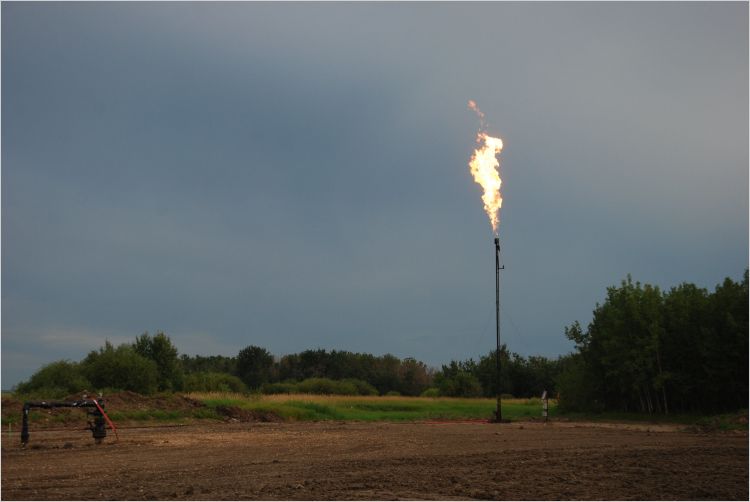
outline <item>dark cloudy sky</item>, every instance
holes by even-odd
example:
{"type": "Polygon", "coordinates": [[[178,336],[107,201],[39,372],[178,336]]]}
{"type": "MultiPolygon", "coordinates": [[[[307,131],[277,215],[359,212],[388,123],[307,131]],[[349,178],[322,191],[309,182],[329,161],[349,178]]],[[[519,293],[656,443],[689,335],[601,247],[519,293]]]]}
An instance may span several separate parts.
{"type": "Polygon", "coordinates": [[[183,353],[232,355],[248,344],[260,345],[279,355],[316,347],[415,357],[433,365],[486,353],[494,347],[494,262],[491,230],[467,167],[478,123],[466,105],[473,98],[487,115],[490,133],[503,137],[502,171],[504,195],[500,232],[506,269],[502,273],[502,337],[513,352],[553,356],[572,350],[562,328],[577,319],[586,324],[606,288],[627,276],[669,288],[685,280],[710,288],[727,276],[739,279],[748,263],[748,3],[437,3],[319,4],[275,3],[2,3],[2,388],[9,388],[45,363],[59,358],[79,359],[106,340],[122,343],[145,331],[165,330],[183,353]]]}

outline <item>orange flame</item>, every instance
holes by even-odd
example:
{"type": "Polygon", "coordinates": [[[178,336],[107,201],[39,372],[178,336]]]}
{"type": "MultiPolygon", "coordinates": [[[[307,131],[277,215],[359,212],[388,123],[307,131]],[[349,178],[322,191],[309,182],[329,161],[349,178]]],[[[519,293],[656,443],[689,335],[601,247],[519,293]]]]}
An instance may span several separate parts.
{"type": "Polygon", "coordinates": [[[481,130],[485,127],[484,115],[478,108],[474,101],[469,100],[468,107],[475,111],[480,120],[480,128],[476,140],[479,146],[473,153],[469,163],[470,171],[476,183],[482,186],[484,192],[482,196],[485,211],[489,218],[494,234],[498,235],[499,217],[499,212],[502,205],[502,200],[500,189],[502,183],[499,172],[500,163],[497,157],[503,149],[503,141],[499,138],[490,136],[481,130]]]}

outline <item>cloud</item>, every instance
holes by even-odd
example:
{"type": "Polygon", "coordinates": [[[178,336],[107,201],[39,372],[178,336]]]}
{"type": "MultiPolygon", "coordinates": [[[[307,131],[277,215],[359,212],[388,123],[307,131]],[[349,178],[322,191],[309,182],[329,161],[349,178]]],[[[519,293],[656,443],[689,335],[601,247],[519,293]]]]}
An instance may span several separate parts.
{"type": "Polygon", "coordinates": [[[122,343],[132,342],[134,337],[121,334],[105,333],[85,328],[46,328],[48,329],[35,330],[36,336],[40,341],[46,345],[47,349],[58,349],[62,347],[68,350],[75,350],[88,351],[103,345],[107,340],[114,345],[118,345],[122,343]]]}
{"type": "Polygon", "coordinates": [[[738,277],[747,263],[748,208],[747,41],[746,7],[740,4],[264,4],[54,4],[32,3],[3,6],[3,162],[2,204],[3,378],[9,382],[24,375],[5,364],[14,353],[39,354],[39,364],[61,357],[79,359],[108,339],[129,341],[144,331],[165,330],[183,353],[234,353],[249,343],[264,346],[277,355],[320,347],[414,356],[434,365],[487,352],[495,345],[478,334],[495,307],[491,234],[467,166],[477,122],[466,106],[468,98],[480,103],[492,133],[503,137],[502,283],[504,318],[503,331],[512,351],[553,355],[571,350],[561,330],[576,318],[585,323],[596,300],[626,274],[667,287],[686,280],[710,287],[726,275],[738,277]]]}
{"type": "Polygon", "coordinates": [[[60,326],[40,324],[34,325],[29,323],[21,327],[17,317],[11,316],[14,322],[10,326],[4,314],[2,341],[2,376],[3,388],[7,389],[30,376],[43,365],[55,360],[66,359],[77,361],[83,358],[90,351],[102,347],[107,340],[116,345],[133,342],[134,336],[109,329],[94,329],[90,327],[72,326],[60,326]]]}

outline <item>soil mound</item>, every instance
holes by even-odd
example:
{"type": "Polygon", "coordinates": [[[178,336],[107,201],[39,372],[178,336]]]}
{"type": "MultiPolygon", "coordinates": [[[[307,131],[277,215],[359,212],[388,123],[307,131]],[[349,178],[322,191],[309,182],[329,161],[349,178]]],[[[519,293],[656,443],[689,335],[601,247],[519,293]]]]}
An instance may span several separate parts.
{"type": "Polygon", "coordinates": [[[18,410],[19,414],[22,408],[23,404],[22,402],[18,400],[13,397],[4,395],[2,397],[0,406],[2,407],[3,411],[3,415],[5,414],[5,410],[8,409],[18,410]]]}
{"type": "Polygon", "coordinates": [[[254,410],[248,410],[233,406],[218,406],[216,409],[217,413],[224,417],[225,421],[244,422],[283,422],[282,418],[276,414],[271,412],[254,410]]]}
{"type": "Polygon", "coordinates": [[[189,411],[196,408],[204,407],[205,405],[198,401],[179,394],[163,394],[148,396],[129,391],[123,391],[103,396],[104,401],[107,409],[134,410],[150,410],[157,409],[165,411],[189,411]]]}
{"type": "MultiPolygon", "coordinates": [[[[108,413],[117,412],[148,411],[157,410],[165,412],[178,412],[182,415],[189,416],[194,409],[207,407],[202,402],[180,394],[169,394],[143,395],[130,391],[122,391],[103,395],[104,407],[108,413]]],[[[53,409],[34,409],[35,427],[41,427],[58,426],[70,423],[77,424],[86,418],[79,410],[68,408],[55,408],[53,409]]],[[[253,410],[249,410],[234,406],[218,406],[215,412],[227,422],[283,422],[282,418],[273,412],[253,410]]],[[[4,420],[20,421],[23,403],[9,396],[2,396],[2,411],[4,420]]],[[[79,392],[54,401],[72,402],[81,400],[86,392],[79,392]]],[[[96,394],[89,394],[90,399],[96,394]]]]}

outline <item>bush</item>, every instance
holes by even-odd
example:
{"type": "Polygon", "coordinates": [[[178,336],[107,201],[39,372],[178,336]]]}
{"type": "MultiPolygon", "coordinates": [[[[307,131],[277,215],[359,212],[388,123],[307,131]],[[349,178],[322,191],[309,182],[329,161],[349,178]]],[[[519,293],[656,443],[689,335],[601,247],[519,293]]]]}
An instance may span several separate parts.
{"type": "MultiPolygon", "coordinates": [[[[12,391],[14,398],[20,401],[37,400],[62,399],[72,394],[68,392],[63,388],[59,387],[18,388],[17,387],[12,391]]],[[[78,394],[78,392],[74,392],[73,394],[78,394]]]]}
{"type": "Polygon", "coordinates": [[[401,396],[401,393],[397,391],[392,391],[394,390],[390,391],[383,395],[391,397],[396,397],[401,396]]]}
{"type": "Polygon", "coordinates": [[[482,388],[477,378],[471,374],[465,371],[459,371],[452,377],[442,378],[438,384],[439,392],[441,396],[456,397],[478,397],[482,395],[482,388]]]}
{"type": "Polygon", "coordinates": [[[335,395],[357,395],[357,387],[349,382],[332,380],[327,378],[310,378],[298,383],[298,392],[312,394],[335,395]]]}
{"type": "Polygon", "coordinates": [[[365,381],[358,379],[350,378],[352,379],[345,379],[340,382],[347,383],[353,385],[356,389],[356,394],[366,396],[371,395],[379,395],[377,389],[372,385],[365,381]]]}
{"type": "Polygon", "coordinates": [[[336,380],[325,378],[310,378],[298,383],[291,380],[279,383],[266,383],[261,388],[262,394],[287,394],[298,393],[317,394],[340,395],[378,395],[377,389],[369,383],[359,379],[350,379],[336,380]]]}
{"type": "Polygon", "coordinates": [[[425,391],[421,393],[420,397],[432,398],[436,398],[439,397],[440,393],[439,394],[439,389],[434,387],[432,387],[425,390],[425,391]]]}
{"type": "Polygon", "coordinates": [[[97,351],[91,351],[81,364],[81,370],[83,374],[91,383],[94,388],[89,390],[97,390],[107,387],[114,389],[127,390],[143,394],[152,394],[158,389],[158,375],[156,363],[151,360],[137,354],[132,346],[128,344],[123,344],[115,348],[107,341],[104,346],[97,351]]]}
{"type": "Polygon", "coordinates": [[[261,394],[293,394],[299,392],[297,384],[289,382],[285,383],[278,382],[280,383],[266,383],[261,386],[261,394]]]}
{"type": "Polygon", "coordinates": [[[18,384],[15,389],[15,392],[21,394],[32,394],[52,398],[59,398],[85,390],[91,387],[91,383],[82,375],[80,364],[64,360],[60,360],[46,365],[33,374],[29,380],[18,384]]]}
{"type": "Polygon", "coordinates": [[[196,372],[185,376],[183,382],[183,387],[186,392],[235,392],[242,393],[247,392],[247,387],[238,377],[224,373],[214,372],[196,372]]]}

